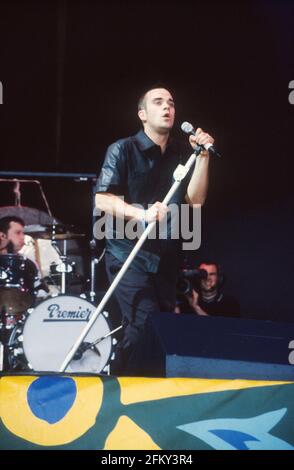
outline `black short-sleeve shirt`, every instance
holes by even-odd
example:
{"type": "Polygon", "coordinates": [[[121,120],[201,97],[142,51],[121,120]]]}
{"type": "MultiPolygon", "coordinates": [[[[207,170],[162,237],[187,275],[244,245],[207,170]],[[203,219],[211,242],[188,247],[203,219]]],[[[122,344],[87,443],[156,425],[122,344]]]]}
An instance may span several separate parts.
{"type": "MultiPolygon", "coordinates": [[[[163,155],[160,147],[156,144],[141,130],[135,135],[118,141],[109,146],[96,186],[96,192],[106,192],[124,197],[125,202],[131,204],[141,204],[146,210],[150,204],[163,200],[173,183],[173,173],[179,163],[184,164],[191,153],[191,147],[176,141],[170,140],[163,155]]],[[[133,267],[151,272],[157,272],[165,263],[168,257],[176,254],[179,249],[179,240],[171,240],[168,235],[167,239],[147,240],[133,262],[133,267]]],[[[123,263],[137,240],[119,239],[109,237],[106,243],[107,250],[123,263]]],[[[185,202],[185,196],[187,189],[188,178],[186,177],[172,198],[170,204],[180,205],[185,202]]]]}

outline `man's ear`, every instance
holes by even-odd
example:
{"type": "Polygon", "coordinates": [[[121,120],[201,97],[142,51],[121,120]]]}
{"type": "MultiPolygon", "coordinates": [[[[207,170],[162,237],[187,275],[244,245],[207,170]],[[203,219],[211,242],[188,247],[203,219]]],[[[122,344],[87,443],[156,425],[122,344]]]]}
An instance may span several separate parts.
{"type": "Polygon", "coordinates": [[[145,109],[140,109],[138,112],[138,116],[141,121],[144,122],[146,121],[146,113],[145,109]]]}
{"type": "Polygon", "coordinates": [[[7,235],[3,232],[0,231],[0,239],[5,240],[7,239],[7,235]]]}

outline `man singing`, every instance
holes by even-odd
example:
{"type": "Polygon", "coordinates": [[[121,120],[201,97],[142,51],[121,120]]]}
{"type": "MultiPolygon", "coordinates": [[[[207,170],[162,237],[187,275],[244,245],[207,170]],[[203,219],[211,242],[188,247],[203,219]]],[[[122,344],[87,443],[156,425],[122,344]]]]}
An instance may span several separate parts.
{"type": "MultiPolygon", "coordinates": [[[[161,222],[167,215],[168,209],[162,202],[173,183],[173,173],[178,164],[184,164],[189,156],[186,146],[172,139],[170,134],[175,118],[175,106],[172,94],[166,88],[151,88],[144,93],[138,102],[138,116],[144,128],[135,135],[119,140],[108,147],[96,188],[96,207],[107,214],[113,214],[126,222],[132,220],[144,225],[154,221],[161,222]],[[141,207],[134,206],[139,203],[141,207]]],[[[121,311],[123,320],[123,336],[117,347],[115,362],[111,370],[113,374],[128,375],[139,374],[140,370],[128,367],[136,354],[136,346],[142,337],[150,313],[174,310],[176,288],[177,260],[180,249],[180,241],[170,238],[170,221],[169,219],[166,239],[147,240],[118,285],[115,292],[121,311]]],[[[179,206],[186,202],[191,206],[204,204],[208,185],[209,153],[203,149],[197,159],[194,169],[183,181],[170,202],[179,206]]],[[[106,241],[106,252],[105,259],[108,278],[112,281],[136,243],[126,237],[122,239],[115,238],[115,232],[106,241]]],[[[214,139],[199,127],[195,134],[189,137],[190,144],[194,150],[197,145],[213,144],[214,139]]]]}

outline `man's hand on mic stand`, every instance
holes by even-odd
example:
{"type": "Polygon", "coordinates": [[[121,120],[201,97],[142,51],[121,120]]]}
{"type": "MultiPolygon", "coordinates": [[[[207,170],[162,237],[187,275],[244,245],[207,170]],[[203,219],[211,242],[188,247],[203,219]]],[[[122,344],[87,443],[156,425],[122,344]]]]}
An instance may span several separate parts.
{"type": "MultiPolygon", "coordinates": [[[[189,137],[189,141],[194,151],[197,145],[213,144],[214,140],[208,133],[204,132],[201,128],[197,128],[195,135],[190,135],[189,137]]],[[[200,156],[205,157],[209,156],[209,152],[203,148],[200,153],[200,156]]]]}
{"type": "Polygon", "coordinates": [[[158,201],[152,205],[147,211],[146,209],[146,222],[149,223],[156,221],[162,221],[164,217],[166,217],[168,210],[169,210],[167,206],[160,202],[158,201]]]}

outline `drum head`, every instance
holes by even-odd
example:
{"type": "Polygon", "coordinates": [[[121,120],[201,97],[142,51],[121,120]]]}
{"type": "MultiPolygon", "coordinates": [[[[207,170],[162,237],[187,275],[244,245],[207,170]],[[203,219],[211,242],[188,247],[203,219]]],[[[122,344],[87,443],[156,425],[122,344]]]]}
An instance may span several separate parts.
{"type": "MultiPolygon", "coordinates": [[[[93,304],[81,298],[63,295],[48,299],[36,307],[26,320],[23,332],[23,346],[25,355],[31,367],[36,371],[51,371],[58,372],[69,351],[88,323],[96,308],[93,304]]],[[[67,367],[66,372],[77,372],[100,373],[108,363],[111,355],[112,345],[111,337],[106,338],[99,342],[90,350],[90,345],[110,332],[109,326],[104,314],[100,314],[96,320],[74,358],[67,367]]]]}

